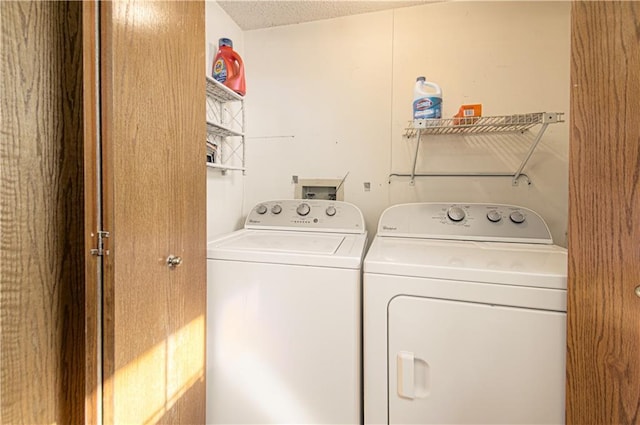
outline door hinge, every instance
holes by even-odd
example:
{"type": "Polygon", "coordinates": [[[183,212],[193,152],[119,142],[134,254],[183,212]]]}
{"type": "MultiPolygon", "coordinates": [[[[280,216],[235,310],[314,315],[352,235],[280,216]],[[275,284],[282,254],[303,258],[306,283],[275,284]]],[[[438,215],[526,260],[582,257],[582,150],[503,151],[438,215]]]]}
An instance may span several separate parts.
{"type": "Polygon", "coordinates": [[[98,231],[98,243],[97,248],[91,249],[90,251],[91,255],[98,256],[100,256],[109,255],[109,251],[104,249],[105,239],[109,237],[109,235],[110,235],[108,231],[98,231]]]}

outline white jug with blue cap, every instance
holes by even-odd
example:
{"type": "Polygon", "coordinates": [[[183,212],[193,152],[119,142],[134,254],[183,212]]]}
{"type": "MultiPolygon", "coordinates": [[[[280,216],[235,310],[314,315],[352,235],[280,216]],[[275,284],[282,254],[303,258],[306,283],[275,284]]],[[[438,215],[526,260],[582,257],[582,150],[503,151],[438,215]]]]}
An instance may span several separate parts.
{"type": "Polygon", "coordinates": [[[439,85],[435,83],[426,81],[425,76],[419,76],[416,81],[413,94],[413,123],[415,128],[423,128],[432,125],[438,125],[437,122],[430,122],[426,120],[439,119],[442,117],[442,91],[439,85]]]}

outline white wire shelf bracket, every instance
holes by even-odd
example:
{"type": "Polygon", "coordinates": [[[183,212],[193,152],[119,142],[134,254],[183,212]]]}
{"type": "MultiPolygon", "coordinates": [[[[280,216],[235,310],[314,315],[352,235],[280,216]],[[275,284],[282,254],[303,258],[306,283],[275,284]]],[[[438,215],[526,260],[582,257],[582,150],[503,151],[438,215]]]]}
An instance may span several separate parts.
{"type": "Polygon", "coordinates": [[[531,180],[527,174],[522,172],[517,175],[511,172],[427,172],[425,173],[417,173],[413,174],[407,173],[393,173],[389,174],[389,179],[388,183],[391,183],[391,179],[394,177],[410,177],[413,184],[415,182],[415,178],[424,177],[488,177],[499,178],[504,177],[513,179],[513,184],[517,186],[517,180],[524,179],[528,186],[531,184],[531,180]]]}
{"type": "Polygon", "coordinates": [[[412,122],[405,130],[403,136],[408,139],[417,138],[411,173],[390,173],[389,178],[389,184],[392,177],[410,177],[410,181],[413,185],[416,177],[508,177],[512,179],[512,184],[517,185],[520,178],[526,179],[527,184],[531,184],[531,180],[523,171],[549,125],[555,123],[564,122],[563,112],[541,112],[535,113],[498,116],[437,119],[429,119],[418,121],[419,127],[414,127],[412,122]],[[467,135],[499,133],[524,133],[538,125],[540,126],[528,150],[516,171],[512,173],[493,172],[416,172],[418,153],[422,136],[427,135],[433,136],[442,135],[459,135],[463,137],[467,135]]]}
{"type": "Polygon", "coordinates": [[[218,102],[213,99],[207,98],[206,107],[207,121],[214,123],[219,123],[224,125],[222,126],[232,129],[240,129],[244,128],[244,110],[241,102],[227,103],[222,103],[218,102]]]}
{"type": "Polygon", "coordinates": [[[224,136],[219,134],[208,133],[206,142],[207,154],[207,165],[211,164],[215,164],[215,168],[222,170],[224,175],[227,170],[242,170],[244,175],[246,170],[244,161],[245,155],[245,145],[241,138],[224,136]]]}

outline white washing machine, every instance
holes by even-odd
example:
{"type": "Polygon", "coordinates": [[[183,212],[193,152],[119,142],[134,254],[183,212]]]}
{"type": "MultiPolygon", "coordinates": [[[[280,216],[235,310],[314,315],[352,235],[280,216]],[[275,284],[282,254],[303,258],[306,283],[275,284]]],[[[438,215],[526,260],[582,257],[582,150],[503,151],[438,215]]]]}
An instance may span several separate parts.
{"type": "Polygon", "coordinates": [[[261,203],[250,211],[243,229],[208,243],[207,346],[207,423],[283,424],[288,423],[345,424],[362,422],[361,357],[361,270],[367,239],[363,215],[357,207],[345,202],[317,200],[281,200],[261,203]]]}
{"type": "Polygon", "coordinates": [[[366,424],[543,424],[564,424],[566,296],[567,253],[565,249],[554,245],[547,226],[539,215],[528,209],[509,205],[420,203],[392,206],[381,215],[377,234],[364,262],[364,418],[366,424]]]}

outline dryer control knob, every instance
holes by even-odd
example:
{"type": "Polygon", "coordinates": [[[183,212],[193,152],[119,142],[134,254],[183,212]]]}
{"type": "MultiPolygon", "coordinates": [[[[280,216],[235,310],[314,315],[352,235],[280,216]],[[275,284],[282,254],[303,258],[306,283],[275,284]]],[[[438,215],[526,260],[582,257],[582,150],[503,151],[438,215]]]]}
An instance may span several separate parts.
{"type": "Polygon", "coordinates": [[[502,217],[500,213],[496,210],[492,210],[488,212],[487,215],[488,220],[495,223],[500,221],[502,217]]]}
{"type": "Polygon", "coordinates": [[[267,211],[268,210],[266,206],[264,205],[260,205],[256,208],[256,212],[261,215],[265,214],[267,211]]]}
{"type": "Polygon", "coordinates": [[[301,216],[305,216],[309,214],[310,212],[310,207],[308,204],[304,203],[303,203],[299,205],[296,210],[297,214],[301,216]]]}
{"type": "Polygon", "coordinates": [[[450,207],[447,211],[447,215],[450,220],[457,222],[462,221],[465,217],[465,213],[463,209],[459,207],[450,207]]]}
{"type": "Polygon", "coordinates": [[[271,208],[271,212],[276,215],[281,213],[282,212],[282,208],[278,203],[271,208]]]}
{"type": "Polygon", "coordinates": [[[513,211],[510,215],[510,217],[511,221],[517,224],[523,223],[524,222],[526,217],[525,216],[522,212],[518,211],[513,211]]]}
{"type": "Polygon", "coordinates": [[[335,215],[337,212],[336,208],[333,206],[329,206],[328,208],[327,206],[326,212],[325,210],[327,216],[335,216],[335,215]]]}

